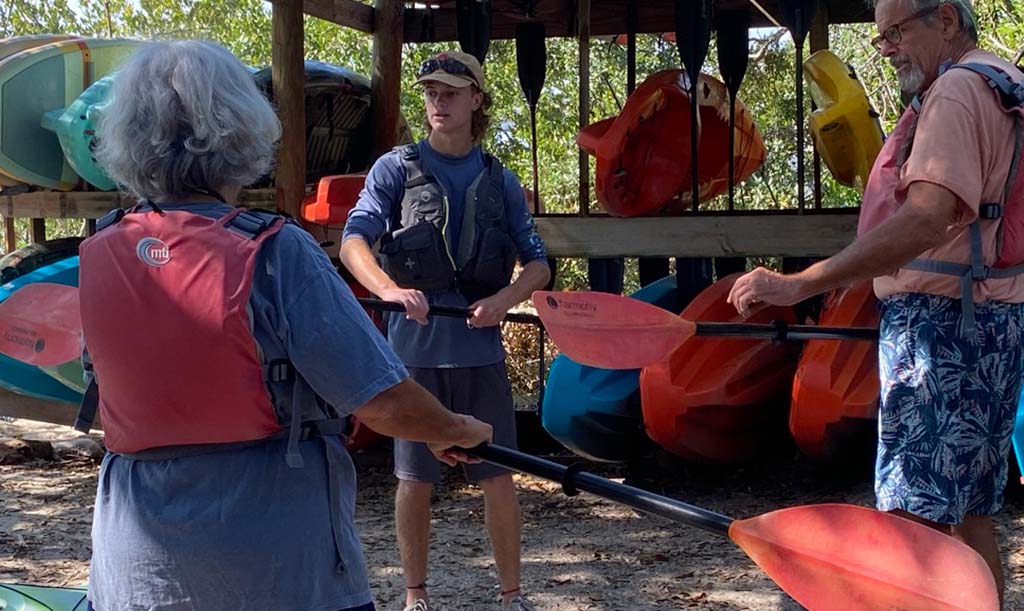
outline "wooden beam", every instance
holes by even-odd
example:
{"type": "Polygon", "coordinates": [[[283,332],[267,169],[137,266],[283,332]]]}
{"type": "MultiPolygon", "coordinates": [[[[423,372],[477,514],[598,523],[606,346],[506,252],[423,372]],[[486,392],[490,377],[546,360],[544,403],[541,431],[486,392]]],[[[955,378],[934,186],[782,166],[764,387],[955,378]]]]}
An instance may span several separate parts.
{"type": "MultiPolygon", "coordinates": [[[[579,52],[578,85],[579,94],[578,113],[580,130],[590,124],[590,36],[591,0],[578,0],[578,46],[579,52]]],[[[580,148],[578,154],[579,188],[578,196],[580,205],[580,210],[583,215],[589,214],[590,206],[590,196],[589,155],[580,148]]]]}
{"type": "Polygon", "coordinates": [[[537,227],[551,257],[588,257],[744,256],[824,257],[835,254],[855,238],[857,222],[856,208],[842,213],[828,214],[730,215],[618,218],[603,216],[577,217],[540,217],[536,219],[537,227]]]}
{"type": "MultiPolygon", "coordinates": [[[[125,208],[138,202],[133,198],[119,192],[70,192],[36,191],[16,195],[0,196],[0,214],[6,218],[73,218],[96,219],[101,217],[113,208],[121,207],[125,208]]],[[[276,189],[260,189],[258,190],[243,190],[240,194],[238,203],[243,206],[270,209],[276,208],[276,189]]]]}
{"type": "Polygon", "coordinates": [[[403,80],[401,60],[402,55],[404,2],[400,0],[376,0],[374,15],[374,28],[371,88],[371,131],[374,135],[372,157],[376,158],[396,145],[399,139],[401,84],[403,80]]]}
{"type": "MultiPolygon", "coordinates": [[[[36,421],[73,426],[77,415],[78,408],[77,404],[35,398],[17,394],[0,387],[0,416],[5,416],[36,421]]],[[[98,424],[95,428],[99,428],[98,424]]]]}
{"type": "Polygon", "coordinates": [[[283,131],[278,156],[276,179],[280,197],[279,207],[296,218],[301,218],[301,201],[305,193],[306,169],[305,89],[303,7],[301,0],[282,0],[272,5],[272,81],[283,131]]]}
{"type": "Polygon", "coordinates": [[[372,33],[374,26],[374,10],[371,6],[352,0],[303,0],[303,10],[308,15],[329,21],[339,25],[367,33],[372,33]]]}

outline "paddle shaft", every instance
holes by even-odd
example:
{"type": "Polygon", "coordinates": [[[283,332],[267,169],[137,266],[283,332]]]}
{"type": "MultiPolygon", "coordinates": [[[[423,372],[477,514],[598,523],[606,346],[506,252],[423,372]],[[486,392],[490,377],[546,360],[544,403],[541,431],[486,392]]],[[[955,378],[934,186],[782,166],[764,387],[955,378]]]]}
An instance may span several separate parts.
{"type": "Polygon", "coordinates": [[[783,323],[765,324],[743,323],[705,322],[695,322],[696,328],[695,335],[700,336],[763,338],[776,339],[781,341],[789,340],[836,339],[869,340],[878,340],[878,332],[875,328],[841,327],[828,327],[809,325],[790,325],[783,323]]]}
{"type": "MultiPolygon", "coordinates": [[[[431,305],[428,311],[428,315],[461,318],[468,318],[472,317],[472,311],[465,307],[436,305],[431,305]]],[[[370,298],[358,298],[359,303],[365,307],[382,311],[405,312],[405,306],[399,303],[370,298]]],[[[543,326],[540,318],[534,315],[517,313],[508,313],[503,321],[543,326]]]]}
{"type": "Polygon", "coordinates": [[[567,495],[574,496],[577,490],[584,491],[617,503],[626,505],[638,510],[692,526],[713,534],[727,536],[733,518],[634,487],[617,483],[593,474],[503,447],[485,443],[466,451],[470,454],[492,464],[562,484],[567,495]]]}

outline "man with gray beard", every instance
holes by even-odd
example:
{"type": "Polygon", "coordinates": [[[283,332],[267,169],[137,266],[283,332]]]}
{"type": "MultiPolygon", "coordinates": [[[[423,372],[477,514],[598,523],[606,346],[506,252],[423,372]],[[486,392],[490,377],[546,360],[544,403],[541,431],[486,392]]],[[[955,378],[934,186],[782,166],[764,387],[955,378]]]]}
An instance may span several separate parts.
{"type": "Polygon", "coordinates": [[[1014,223],[1024,222],[1024,182],[1016,179],[1021,165],[1024,76],[1018,68],[978,47],[977,25],[970,0],[877,0],[875,48],[895,67],[902,91],[916,97],[893,130],[873,167],[864,196],[856,240],[840,253],[797,274],[783,275],[760,267],[737,280],[728,299],[743,315],[763,304],[789,305],[826,291],[872,278],[883,309],[879,347],[881,385],[878,450],[875,479],[877,506],[950,534],[974,548],[988,563],[1002,597],[1004,578],[991,516],[1002,508],[1011,436],[1024,368],[1024,275],[1018,266],[1024,262],[1024,246],[1014,223]]]}

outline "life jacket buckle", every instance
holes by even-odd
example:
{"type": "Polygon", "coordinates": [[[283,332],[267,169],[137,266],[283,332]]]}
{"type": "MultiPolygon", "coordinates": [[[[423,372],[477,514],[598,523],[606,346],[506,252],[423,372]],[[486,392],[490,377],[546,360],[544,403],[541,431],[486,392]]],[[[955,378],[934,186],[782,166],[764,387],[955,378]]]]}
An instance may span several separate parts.
{"type": "Polygon", "coordinates": [[[1003,217],[1003,206],[998,203],[982,203],[979,209],[979,218],[987,220],[995,220],[1003,217]]]}

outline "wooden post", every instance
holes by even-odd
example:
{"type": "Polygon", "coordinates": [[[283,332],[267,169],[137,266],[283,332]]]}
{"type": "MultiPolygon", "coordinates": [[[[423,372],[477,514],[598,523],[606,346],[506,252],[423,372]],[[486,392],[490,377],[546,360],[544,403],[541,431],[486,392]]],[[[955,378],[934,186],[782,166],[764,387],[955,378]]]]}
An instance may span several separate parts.
{"type": "Polygon", "coordinates": [[[376,158],[396,145],[399,137],[401,84],[405,76],[402,72],[401,56],[402,52],[404,20],[404,3],[400,0],[375,0],[372,61],[371,96],[371,129],[374,134],[372,156],[376,158]]]}
{"type": "MultiPolygon", "coordinates": [[[[581,129],[589,124],[590,110],[590,0],[579,0],[578,11],[579,69],[579,125],[581,129]]],[[[579,197],[580,211],[584,216],[589,215],[590,207],[589,195],[590,189],[589,166],[589,155],[581,149],[579,153],[579,197]]]]}
{"type": "MultiPolygon", "coordinates": [[[[828,4],[824,2],[819,2],[818,10],[809,30],[810,52],[813,53],[820,50],[829,48],[829,17],[828,4]]],[[[813,164],[814,188],[814,208],[819,210],[822,206],[822,161],[815,143],[814,147],[813,164]]],[[[814,105],[812,100],[812,110],[814,105]]]]}
{"type": "Polygon", "coordinates": [[[276,180],[279,208],[297,218],[301,218],[301,202],[305,192],[306,168],[305,114],[304,33],[304,18],[302,0],[277,0],[272,6],[272,81],[283,131],[278,157],[276,180]]]}
{"type": "Polygon", "coordinates": [[[46,227],[44,218],[32,218],[30,224],[30,241],[33,243],[40,243],[46,240],[46,227]]]}
{"type": "Polygon", "coordinates": [[[17,237],[16,235],[14,218],[8,216],[4,218],[6,248],[5,253],[9,253],[17,248],[17,237]]]}

